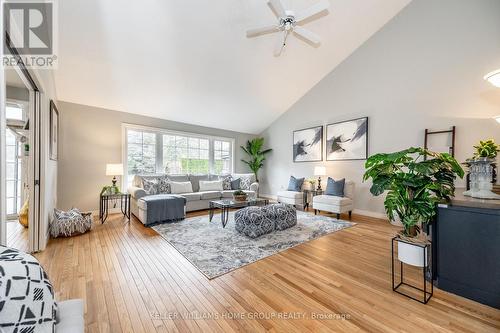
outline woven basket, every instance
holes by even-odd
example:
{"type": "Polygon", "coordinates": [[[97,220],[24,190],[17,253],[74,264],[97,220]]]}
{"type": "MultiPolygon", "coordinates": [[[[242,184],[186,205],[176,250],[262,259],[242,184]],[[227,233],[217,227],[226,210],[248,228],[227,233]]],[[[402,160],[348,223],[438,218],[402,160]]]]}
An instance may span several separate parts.
{"type": "Polygon", "coordinates": [[[247,195],[245,194],[243,195],[234,195],[233,197],[235,201],[239,201],[242,202],[247,200],[247,195]]]}

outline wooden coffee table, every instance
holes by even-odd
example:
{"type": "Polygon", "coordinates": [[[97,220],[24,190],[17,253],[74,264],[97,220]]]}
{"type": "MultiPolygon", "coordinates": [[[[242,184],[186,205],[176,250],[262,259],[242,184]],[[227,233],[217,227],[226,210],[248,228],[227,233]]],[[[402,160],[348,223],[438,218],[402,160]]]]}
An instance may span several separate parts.
{"type": "Polygon", "coordinates": [[[245,201],[238,201],[231,199],[226,199],[211,201],[209,203],[209,221],[211,222],[213,218],[215,209],[221,209],[221,218],[223,229],[227,225],[229,213],[230,209],[244,208],[250,206],[261,206],[269,204],[269,199],[258,198],[256,199],[249,199],[245,201]]]}

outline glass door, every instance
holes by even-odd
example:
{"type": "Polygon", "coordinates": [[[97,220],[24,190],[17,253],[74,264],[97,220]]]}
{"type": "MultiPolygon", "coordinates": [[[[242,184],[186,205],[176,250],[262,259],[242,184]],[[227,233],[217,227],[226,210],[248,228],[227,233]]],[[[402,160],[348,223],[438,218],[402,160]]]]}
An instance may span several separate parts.
{"type": "MultiPolygon", "coordinates": [[[[23,178],[24,170],[23,159],[22,155],[23,151],[22,147],[23,135],[20,130],[13,130],[7,127],[6,134],[6,196],[7,220],[13,220],[18,218],[18,214],[25,200],[25,196],[23,192],[24,186],[23,178]]],[[[20,103],[12,103],[8,102],[6,106],[6,118],[7,122],[14,120],[25,120],[25,107],[20,103]]]]}

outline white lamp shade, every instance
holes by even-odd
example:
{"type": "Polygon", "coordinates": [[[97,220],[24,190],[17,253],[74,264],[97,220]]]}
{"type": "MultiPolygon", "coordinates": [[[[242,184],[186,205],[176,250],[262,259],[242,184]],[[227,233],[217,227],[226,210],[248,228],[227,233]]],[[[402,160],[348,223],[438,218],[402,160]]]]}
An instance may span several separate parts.
{"type": "Polygon", "coordinates": [[[119,176],[123,175],[123,164],[106,164],[106,176],[119,176]]]}
{"type": "Polygon", "coordinates": [[[326,168],[322,166],[316,166],[314,169],[314,175],[317,176],[325,176],[326,174],[326,168]]]}
{"type": "Polygon", "coordinates": [[[493,85],[500,88],[500,69],[487,74],[484,78],[484,79],[491,83],[493,85]]]}
{"type": "Polygon", "coordinates": [[[500,114],[498,117],[497,115],[494,119],[499,123],[500,123],[500,114]]]}

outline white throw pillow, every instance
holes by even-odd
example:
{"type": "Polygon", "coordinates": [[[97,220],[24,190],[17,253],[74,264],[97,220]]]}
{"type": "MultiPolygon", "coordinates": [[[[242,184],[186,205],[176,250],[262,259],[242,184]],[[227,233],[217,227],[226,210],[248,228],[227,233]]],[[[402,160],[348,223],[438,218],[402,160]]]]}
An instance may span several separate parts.
{"type": "Polygon", "coordinates": [[[171,194],[177,194],[188,193],[192,193],[193,191],[192,187],[192,183],[188,181],[189,182],[170,182],[171,194]]]}
{"type": "Polygon", "coordinates": [[[199,184],[200,192],[207,191],[223,191],[223,180],[219,180],[217,181],[199,181],[199,184]]]}

